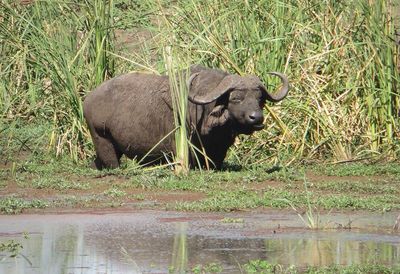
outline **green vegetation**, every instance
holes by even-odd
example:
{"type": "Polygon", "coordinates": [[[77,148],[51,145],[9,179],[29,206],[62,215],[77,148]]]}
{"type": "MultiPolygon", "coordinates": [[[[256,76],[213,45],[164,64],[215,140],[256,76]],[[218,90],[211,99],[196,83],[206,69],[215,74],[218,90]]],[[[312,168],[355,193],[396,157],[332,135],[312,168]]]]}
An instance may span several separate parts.
{"type": "Polygon", "coordinates": [[[5,252],[9,253],[9,257],[16,257],[20,252],[23,248],[22,244],[14,241],[15,240],[8,240],[10,241],[0,243],[0,252],[5,252]]]}
{"type": "MultiPolygon", "coordinates": [[[[40,0],[24,6],[13,0],[2,0],[0,6],[0,147],[0,214],[16,214],[33,209],[53,208],[138,207],[196,211],[229,211],[260,208],[285,208],[295,210],[308,228],[321,228],[319,210],[366,210],[381,211],[400,210],[400,129],[400,93],[399,84],[400,50],[394,41],[396,23],[394,1],[248,0],[244,1],[198,0],[40,0]],[[175,166],[175,175],[169,166],[140,167],[140,159],[130,160],[124,158],[120,169],[99,171],[88,168],[95,153],[83,115],[82,103],[86,95],[104,80],[129,71],[140,71],[170,75],[175,114],[177,154],[171,165],[175,166]],[[241,136],[228,153],[223,172],[188,170],[190,146],[185,125],[187,92],[183,75],[176,75],[176,71],[185,69],[191,64],[202,64],[242,75],[257,74],[271,91],[277,87],[279,80],[267,76],[268,71],[281,71],[288,75],[293,87],[286,99],[277,105],[265,107],[266,129],[249,136],[241,136]],[[157,197],[184,193],[181,199],[157,197]]],[[[400,273],[400,266],[367,265],[316,267],[300,268],[275,264],[262,260],[255,260],[238,266],[243,273],[400,273]]],[[[225,269],[218,262],[188,267],[187,241],[183,235],[187,228],[182,225],[180,234],[175,234],[170,272],[219,273],[225,269]]],[[[19,256],[23,245],[12,241],[0,243],[0,253],[9,253],[11,257],[19,256]]],[[[222,223],[243,225],[244,220],[226,217],[222,223]]],[[[351,221],[342,227],[351,228],[351,221]]]]}
{"type": "Polygon", "coordinates": [[[266,106],[267,128],[251,137],[242,137],[229,157],[238,159],[243,166],[321,159],[333,161],[392,158],[399,154],[398,132],[399,124],[398,113],[400,108],[398,63],[399,49],[393,41],[395,32],[394,7],[392,1],[365,1],[329,2],[295,0],[290,2],[276,1],[238,1],[234,3],[214,0],[203,3],[185,0],[174,1],[136,0],[35,1],[27,6],[8,0],[2,2],[0,12],[1,61],[0,104],[1,132],[16,120],[46,124],[52,136],[44,142],[51,154],[66,155],[76,161],[93,156],[93,150],[82,112],[82,100],[87,93],[102,81],[122,72],[133,70],[142,70],[172,73],[171,68],[186,67],[191,63],[199,63],[241,74],[257,74],[272,88],[278,80],[266,78],[266,72],[273,70],[283,71],[289,75],[293,88],[287,100],[274,107],[266,106]],[[129,44],[119,38],[129,32],[143,35],[129,44]],[[165,53],[169,47],[175,65],[169,69],[165,53]]]}
{"type": "Polygon", "coordinates": [[[62,178],[54,178],[49,177],[45,178],[38,178],[34,179],[27,185],[27,181],[23,181],[22,186],[30,187],[38,189],[53,189],[58,190],[77,189],[75,190],[84,189],[88,189],[89,185],[86,183],[84,184],[76,182],[72,182],[62,178]]]}
{"type": "Polygon", "coordinates": [[[234,218],[226,217],[220,222],[227,223],[244,223],[244,220],[241,218],[234,218]]]}
{"type": "Polygon", "coordinates": [[[397,150],[395,130],[398,126],[397,112],[399,108],[399,94],[397,88],[399,76],[396,66],[398,51],[390,37],[394,32],[393,22],[390,18],[393,7],[388,2],[372,1],[322,2],[297,0],[289,3],[281,1],[238,1],[234,3],[214,0],[203,4],[181,0],[172,8],[176,16],[170,16],[172,28],[168,28],[167,35],[172,36],[184,56],[189,52],[194,62],[198,60],[206,65],[223,68],[236,73],[260,75],[267,83],[275,84],[265,77],[268,70],[280,70],[289,74],[294,87],[288,99],[273,108],[267,107],[267,120],[275,122],[253,138],[244,137],[236,153],[244,163],[249,164],[305,158],[330,158],[338,161],[380,155],[393,155],[397,150]],[[258,152],[260,157],[254,157],[258,152]]]}
{"type": "MultiPolygon", "coordinates": [[[[240,273],[253,274],[251,273],[264,274],[296,274],[300,273],[311,274],[357,274],[361,273],[378,274],[394,274],[399,272],[400,270],[399,266],[392,266],[392,267],[381,265],[361,265],[339,266],[335,265],[324,267],[306,267],[286,266],[279,264],[273,264],[263,260],[251,260],[247,263],[239,266],[240,273]]],[[[220,273],[224,272],[224,267],[217,262],[207,264],[197,265],[190,270],[185,272],[186,273],[204,274],[207,273],[220,273]]],[[[170,268],[170,273],[175,273],[173,267],[170,268]]]]}
{"type": "Polygon", "coordinates": [[[89,168],[89,159],[75,163],[67,156],[55,157],[47,153],[43,141],[53,134],[46,126],[26,125],[14,123],[13,128],[4,130],[5,136],[11,136],[15,140],[21,140],[26,150],[21,149],[21,142],[9,142],[9,138],[0,140],[0,145],[6,148],[5,154],[6,165],[0,169],[1,187],[4,196],[0,199],[2,213],[17,213],[29,208],[41,206],[54,207],[76,207],[121,206],[138,203],[140,207],[158,207],[171,209],[197,211],[228,211],[263,207],[268,208],[293,208],[301,212],[306,211],[311,216],[303,216],[306,226],[318,226],[318,214],[319,210],[342,209],[385,211],[400,209],[400,199],[399,174],[395,164],[366,164],[354,163],[327,165],[315,165],[311,168],[302,165],[280,168],[272,168],[268,165],[256,166],[249,168],[240,167],[239,160],[231,159],[225,164],[225,170],[220,172],[195,170],[184,176],[177,176],[167,167],[138,168],[132,162],[125,159],[120,169],[97,171],[89,168]],[[198,199],[190,200],[171,200],[164,202],[156,202],[157,198],[153,197],[152,193],[175,193],[180,191],[184,195],[198,194],[198,199]],[[34,203],[35,200],[41,201],[45,196],[49,202],[34,203]],[[25,200],[26,193],[30,193],[32,200],[25,200]]]}
{"type": "MultiPolygon", "coordinates": [[[[399,181],[400,173],[397,162],[385,162],[399,156],[398,115],[400,107],[399,90],[399,49],[393,41],[394,27],[392,1],[350,1],[337,3],[328,1],[242,1],[230,2],[213,0],[203,4],[198,1],[134,0],[37,1],[25,6],[8,0],[0,3],[0,52],[3,57],[0,61],[0,188],[5,194],[1,199],[2,213],[19,212],[25,208],[46,206],[92,206],[99,203],[122,205],[131,199],[145,201],[150,198],[145,191],[182,191],[200,193],[204,197],[193,201],[167,202],[163,207],[184,210],[224,211],[261,207],[308,209],[311,215],[315,209],[361,209],[386,211],[400,208],[399,181]],[[240,74],[257,74],[273,91],[279,80],[267,77],[267,71],[276,70],[289,74],[293,87],[288,98],[278,105],[265,107],[266,129],[251,136],[240,137],[229,152],[223,172],[193,170],[185,176],[175,176],[168,167],[140,167],[140,162],[123,159],[121,169],[98,171],[87,168],[94,152],[82,112],[82,102],[86,94],[102,81],[120,73],[135,70],[174,75],[176,68],[183,69],[194,62],[240,74]],[[49,203],[22,200],[17,192],[30,191],[39,195],[60,191],[64,195],[53,195],[49,203]],[[142,189],[144,193],[129,193],[133,189],[142,189]],[[319,161],[332,163],[308,166],[319,161]]],[[[185,141],[187,134],[184,125],[186,91],[180,83],[173,82],[178,99],[176,103],[176,141],[185,141]]],[[[185,174],[190,143],[184,143],[176,159],[185,174]]]]}
{"type": "Polygon", "coordinates": [[[170,75],[169,82],[171,89],[170,91],[172,100],[174,117],[174,122],[176,127],[175,132],[175,140],[176,154],[174,158],[175,165],[174,170],[177,175],[187,175],[189,168],[189,139],[186,119],[188,114],[187,102],[188,100],[188,91],[186,85],[181,83],[186,83],[185,74],[181,72],[183,68],[179,66],[180,61],[176,59],[177,54],[171,50],[168,46],[165,51],[165,61],[168,73],[170,75]]]}
{"type": "Polygon", "coordinates": [[[66,154],[75,160],[84,157],[87,152],[85,148],[89,140],[89,135],[84,121],[82,109],[82,96],[94,86],[113,75],[113,60],[108,52],[113,49],[112,18],[112,5],[102,0],[84,1],[84,2],[50,1],[34,1],[35,4],[25,6],[17,4],[13,1],[2,1],[0,8],[0,35],[2,42],[0,48],[1,55],[5,57],[1,62],[0,114],[3,127],[7,128],[10,122],[19,119],[29,122],[36,121],[41,122],[46,121],[50,122],[51,138],[45,141],[51,152],[57,155],[66,154]]]}
{"type": "Polygon", "coordinates": [[[192,268],[191,272],[192,272],[195,274],[212,273],[220,273],[223,271],[223,267],[220,264],[216,263],[209,263],[211,264],[201,265],[196,265],[196,266],[192,268]]]}
{"type": "Polygon", "coordinates": [[[28,201],[18,198],[11,196],[3,198],[0,198],[0,212],[4,214],[16,214],[21,213],[24,209],[31,208],[44,208],[48,206],[48,205],[45,201],[35,199],[35,200],[28,201]]]}
{"type": "Polygon", "coordinates": [[[105,191],[104,190],[104,194],[113,198],[117,198],[122,197],[126,195],[126,192],[115,187],[113,187],[109,189],[105,191]]]}
{"type": "MultiPolygon", "coordinates": [[[[354,163],[338,165],[329,165],[321,167],[317,166],[314,170],[322,174],[329,175],[334,176],[332,175],[339,176],[374,176],[389,175],[387,174],[394,175],[400,177],[399,163],[395,162],[393,163],[373,163],[369,164],[361,163],[354,163]]],[[[373,178],[370,179],[373,180],[373,178]]]]}
{"type": "Polygon", "coordinates": [[[313,274],[332,273],[348,274],[367,273],[373,274],[384,273],[390,274],[393,273],[397,273],[400,271],[399,267],[390,267],[382,265],[362,265],[340,266],[316,267],[308,267],[304,269],[298,268],[294,266],[287,267],[277,264],[271,264],[264,260],[253,260],[244,265],[245,273],[261,273],[265,274],[270,273],[288,273],[292,274],[301,273],[313,274]]]}
{"type": "Polygon", "coordinates": [[[244,266],[246,273],[295,273],[297,272],[295,268],[291,267],[285,271],[283,267],[280,265],[271,264],[264,260],[254,260],[250,261],[246,264],[244,266]]]}

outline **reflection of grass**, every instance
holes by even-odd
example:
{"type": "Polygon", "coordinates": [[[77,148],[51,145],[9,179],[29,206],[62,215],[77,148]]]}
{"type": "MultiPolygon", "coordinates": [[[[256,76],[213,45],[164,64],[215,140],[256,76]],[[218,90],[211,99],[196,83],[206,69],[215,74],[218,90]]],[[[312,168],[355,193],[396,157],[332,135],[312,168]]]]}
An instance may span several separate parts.
{"type": "Polygon", "coordinates": [[[0,243],[0,252],[6,252],[10,254],[10,257],[16,257],[20,252],[23,248],[22,244],[14,241],[15,240],[11,240],[6,242],[0,243]]]}
{"type": "Polygon", "coordinates": [[[223,267],[218,263],[215,262],[211,263],[203,265],[197,265],[191,269],[191,272],[195,274],[215,273],[219,273],[223,271],[223,267]]]}
{"type": "MultiPolygon", "coordinates": [[[[32,266],[32,262],[24,255],[21,252],[23,248],[23,245],[13,240],[9,240],[9,241],[1,243],[0,244],[0,253],[8,253],[8,257],[13,258],[20,256],[25,259],[27,263],[31,266],[32,266]]],[[[26,239],[29,237],[25,233],[24,238],[26,239]]],[[[4,260],[7,257],[3,257],[1,261],[0,259],[0,262],[4,260]]]]}
{"type": "Polygon", "coordinates": [[[185,273],[185,272],[187,268],[188,260],[188,256],[187,233],[187,223],[178,223],[179,232],[175,235],[173,244],[172,263],[169,269],[170,274],[171,273],[185,273]]]}
{"type": "Polygon", "coordinates": [[[397,218],[393,227],[393,230],[400,230],[400,214],[397,218]]]}

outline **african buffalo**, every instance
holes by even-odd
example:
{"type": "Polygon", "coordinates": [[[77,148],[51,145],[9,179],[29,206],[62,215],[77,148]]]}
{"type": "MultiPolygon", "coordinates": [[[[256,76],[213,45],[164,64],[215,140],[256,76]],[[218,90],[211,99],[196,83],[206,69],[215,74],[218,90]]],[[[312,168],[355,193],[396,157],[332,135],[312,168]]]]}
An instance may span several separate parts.
{"type": "MultiPolygon", "coordinates": [[[[84,101],[84,113],[93,141],[97,156],[94,162],[96,169],[119,167],[121,157],[124,153],[127,157],[140,159],[145,156],[145,163],[158,162],[175,151],[174,134],[167,135],[175,129],[174,122],[171,96],[168,77],[141,73],[129,73],[111,79],[103,83],[89,94],[84,101]],[[146,155],[152,149],[151,153],[146,155]]],[[[283,74],[275,72],[269,73],[280,78],[283,84],[277,95],[268,93],[258,77],[233,75],[217,69],[211,69],[197,65],[190,68],[187,83],[189,91],[188,114],[188,125],[190,140],[201,151],[205,151],[214,168],[220,169],[228,149],[239,134],[250,134],[264,128],[263,121],[263,107],[266,100],[277,102],[286,97],[289,89],[288,79],[283,74]]],[[[203,166],[205,162],[205,156],[196,154],[203,166]]],[[[194,158],[192,153],[192,167],[194,158]]]]}

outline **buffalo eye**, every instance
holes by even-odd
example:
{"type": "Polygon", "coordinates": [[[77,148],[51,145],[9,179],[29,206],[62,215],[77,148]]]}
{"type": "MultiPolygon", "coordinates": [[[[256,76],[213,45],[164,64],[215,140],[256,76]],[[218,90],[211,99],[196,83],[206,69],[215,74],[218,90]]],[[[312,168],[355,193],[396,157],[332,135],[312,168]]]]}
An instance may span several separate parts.
{"type": "Polygon", "coordinates": [[[230,101],[234,103],[240,103],[242,100],[239,98],[231,98],[230,101]]]}

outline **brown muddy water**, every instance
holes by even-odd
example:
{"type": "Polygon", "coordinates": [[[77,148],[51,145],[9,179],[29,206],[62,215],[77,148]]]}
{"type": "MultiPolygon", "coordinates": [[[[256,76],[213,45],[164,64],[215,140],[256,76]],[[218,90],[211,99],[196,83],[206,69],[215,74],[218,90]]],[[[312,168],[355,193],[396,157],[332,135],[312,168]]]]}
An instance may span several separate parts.
{"type": "Polygon", "coordinates": [[[223,268],[225,273],[240,273],[240,266],[251,260],[261,259],[287,266],[294,265],[299,267],[314,266],[364,264],[381,264],[398,266],[400,262],[400,233],[391,229],[398,213],[331,213],[320,216],[322,229],[316,230],[306,229],[304,223],[295,213],[288,211],[247,212],[229,213],[195,213],[144,210],[129,212],[97,212],[53,214],[37,215],[33,214],[10,216],[0,216],[0,242],[14,240],[22,244],[23,248],[17,258],[11,258],[5,253],[0,253],[0,274],[28,273],[167,273],[170,267],[190,269],[199,264],[219,263],[223,268]],[[28,239],[24,238],[23,233],[28,233],[28,239]]]}

